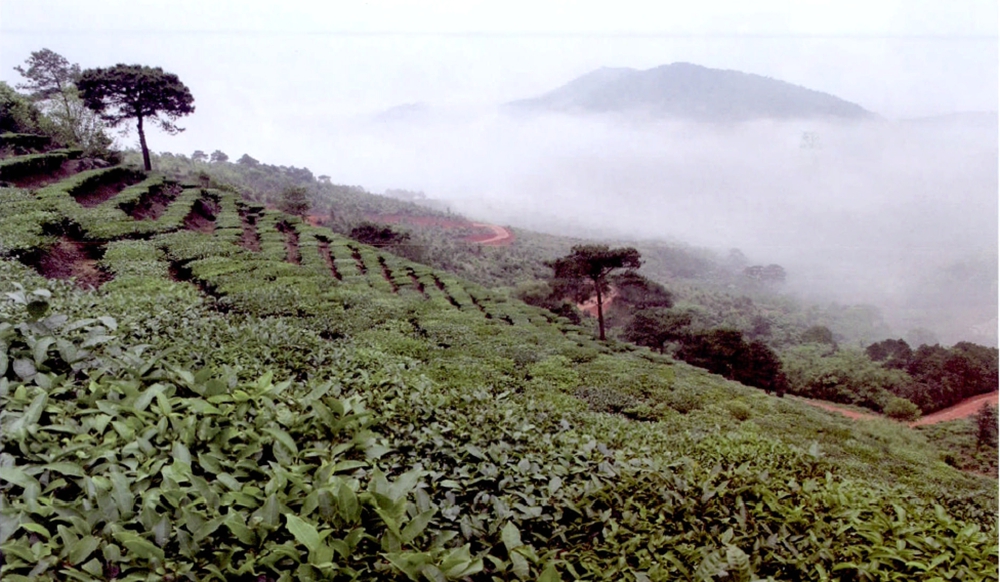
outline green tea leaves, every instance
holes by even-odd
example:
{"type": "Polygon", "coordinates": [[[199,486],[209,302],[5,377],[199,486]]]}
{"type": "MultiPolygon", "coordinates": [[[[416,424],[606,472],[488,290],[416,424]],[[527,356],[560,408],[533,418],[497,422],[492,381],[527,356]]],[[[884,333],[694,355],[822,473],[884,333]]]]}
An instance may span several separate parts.
{"type": "Polygon", "coordinates": [[[321,538],[315,527],[311,524],[292,514],[285,514],[286,522],[286,527],[294,536],[297,541],[305,546],[310,552],[314,551],[320,546],[321,538]]]}

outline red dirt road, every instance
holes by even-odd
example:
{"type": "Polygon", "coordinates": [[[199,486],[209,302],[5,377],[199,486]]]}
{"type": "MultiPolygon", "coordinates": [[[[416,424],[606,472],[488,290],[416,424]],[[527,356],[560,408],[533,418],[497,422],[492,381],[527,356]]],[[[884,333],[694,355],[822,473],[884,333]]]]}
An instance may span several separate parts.
{"type": "MultiPolygon", "coordinates": [[[[987,394],[976,396],[965,400],[956,405],[931,414],[909,424],[911,427],[934,424],[973,416],[981,408],[984,403],[988,403],[994,407],[998,407],[998,391],[987,394]]],[[[840,414],[853,419],[870,420],[880,418],[888,418],[872,413],[865,413],[820,400],[798,397],[794,398],[812,406],[840,414]]]]}
{"type": "Polygon", "coordinates": [[[912,423],[911,426],[917,426],[933,424],[972,416],[976,414],[985,402],[994,407],[998,407],[998,392],[992,392],[967,399],[953,406],[926,416],[912,423]]]}
{"type": "Polygon", "coordinates": [[[492,246],[500,246],[507,245],[513,242],[515,236],[507,228],[495,225],[477,222],[473,222],[472,226],[478,228],[482,228],[490,230],[493,234],[487,238],[474,237],[469,240],[483,245],[492,246]]]}

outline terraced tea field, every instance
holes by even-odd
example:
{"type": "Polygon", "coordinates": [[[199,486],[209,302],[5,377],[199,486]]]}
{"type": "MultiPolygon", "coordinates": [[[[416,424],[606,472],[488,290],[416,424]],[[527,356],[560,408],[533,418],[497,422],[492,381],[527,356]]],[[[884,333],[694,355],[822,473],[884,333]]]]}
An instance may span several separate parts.
{"type": "Polygon", "coordinates": [[[30,188],[0,188],[0,336],[0,571],[4,580],[591,580],[997,580],[996,479],[954,471],[919,433],[882,419],[861,423],[743,386],[635,346],[594,340],[589,330],[509,297],[241,199],[239,192],[181,183],[118,166],[73,172],[59,152],[17,155],[2,161],[0,179],[30,188]]]}

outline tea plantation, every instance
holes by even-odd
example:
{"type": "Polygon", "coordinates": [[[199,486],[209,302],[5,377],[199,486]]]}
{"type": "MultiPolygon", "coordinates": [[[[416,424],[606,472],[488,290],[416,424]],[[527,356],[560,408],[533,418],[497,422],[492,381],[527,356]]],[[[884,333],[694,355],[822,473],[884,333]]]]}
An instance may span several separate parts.
{"type": "MultiPolygon", "coordinates": [[[[26,580],[709,580],[998,580],[997,479],[958,471],[919,433],[889,420],[854,421],[755,390],[631,345],[596,342],[589,332],[539,308],[240,199],[239,195],[112,166],[0,191],[0,449],[0,578],[7,582],[26,580]]],[[[18,167],[17,157],[5,160],[0,179],[18,167]]],[[[28,154],[25,172],[46,168],[28,154]]]]}

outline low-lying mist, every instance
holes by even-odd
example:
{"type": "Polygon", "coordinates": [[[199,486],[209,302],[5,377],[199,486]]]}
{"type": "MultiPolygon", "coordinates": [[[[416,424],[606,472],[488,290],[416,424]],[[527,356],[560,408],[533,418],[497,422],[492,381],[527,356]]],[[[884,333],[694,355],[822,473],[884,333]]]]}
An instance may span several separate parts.
{"type": "Polygon", "coordinates": [[[559,115],[525,117],[498,111],[439,111],[420,105],[363,121],[298,128],[316,145],[317,164],[341,182],[360,184],[375,192],[389,187],[420,190],[475,218],[551,232],[613,238],[673,240],[726,252],[739,247],[754,263],[779,263],[789,272],[788,289],[812,300],[872,304],[880,307],[889,325],[901,335],[914,328],[929,328],[944,343],[966,340],[996,345],[997,328],[998,151],[996,114],[963,115],[923,120],[846,123],[803,121],[718,124],[559,115]]]}

